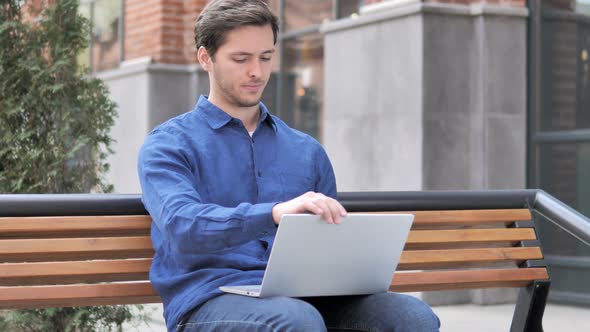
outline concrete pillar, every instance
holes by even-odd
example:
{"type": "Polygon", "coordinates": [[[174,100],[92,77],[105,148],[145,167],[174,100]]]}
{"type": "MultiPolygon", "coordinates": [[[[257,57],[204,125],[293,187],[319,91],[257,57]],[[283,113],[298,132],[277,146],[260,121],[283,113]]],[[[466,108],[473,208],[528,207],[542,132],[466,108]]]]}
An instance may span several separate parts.
{"type": "MultiPolygon", "coordinates": [[[[325,35],[325,71],[324,144],[333,162],[340,191],[387,190],[513,189],[526,187],[526,20],[528,13],[526,8],[479,4],[461,5],[413,2],[402,5],[379,4],[379,11],[372,11],[358,17],[324,24],[322,30],[325,35]]],[[[514,301],[516,293],[512,290],[477,290],[453,292],[424,293],[424,299],[432,304],[449,303],[496,303],[514,301]]]]}

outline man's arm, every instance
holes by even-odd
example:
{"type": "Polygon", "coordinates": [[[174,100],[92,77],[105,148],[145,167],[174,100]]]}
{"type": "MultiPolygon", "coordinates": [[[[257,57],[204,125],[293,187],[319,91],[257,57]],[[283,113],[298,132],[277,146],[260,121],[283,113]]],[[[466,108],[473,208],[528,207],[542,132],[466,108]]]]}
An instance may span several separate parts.
{"type": "Polygon", "coordinates": [[[138,171],[143,193],[143,201],[155,224],[169,244],[181,252],[195,254],[215,252],[253,240],[275,231],[271,210],[276,203],[248,204],[243,203],[234,208],[223,207],[215,204],[206,204],[194,186],[197,181],[194,174],[198,174],[196,160],[187,160],[188,153],[183,153],[184,145],[173,135],[160,131],[149,136],[139,155],[138,171]],[[163,140],[167,144],[160,144],[163,140]]]}

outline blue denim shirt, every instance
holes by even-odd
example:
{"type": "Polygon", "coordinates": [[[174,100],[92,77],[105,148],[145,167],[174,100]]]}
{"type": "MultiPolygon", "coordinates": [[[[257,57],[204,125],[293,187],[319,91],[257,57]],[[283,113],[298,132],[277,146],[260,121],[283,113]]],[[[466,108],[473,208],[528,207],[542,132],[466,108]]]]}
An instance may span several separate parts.
{"type": "Polygon", "coordinates": [[[139,153],[138,170],[143,193],[142,200],[153,220],[151,234],[155,255],[150,273],[151,282],[162,298],[168,331],[176,331],[176,326],[185,314],[206,301],[221,294],[217,287],[228,285],[260,284],[272,246],[276,230],[271,211],[275,204],[289,200],[308,191],[315,191],[336,198],[336,185],[332,167],[325,151],[315,139],[289,127],[278,118],[270,114],[265,106],[260,102],[260,119],[252,138],[240,120],[233,118],[201,96],[193,110],[170,120],[157,127],[148,135],[139,153]]]}

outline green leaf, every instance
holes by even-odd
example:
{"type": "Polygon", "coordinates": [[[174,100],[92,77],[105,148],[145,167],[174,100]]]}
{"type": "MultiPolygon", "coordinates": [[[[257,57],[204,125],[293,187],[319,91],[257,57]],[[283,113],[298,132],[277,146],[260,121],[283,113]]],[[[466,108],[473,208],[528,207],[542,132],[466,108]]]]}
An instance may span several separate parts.
{"type": "MultiPolygon", "coordinates": [[[[108,90],[103,82],[95,78],[88,78],[83,68],[75,65],[78,54],[86,47],[91,24],[78,14],[78,0],[53,0],[40,12],[26,13],[33,19],[21,20],[23,15],[22,0],[4,0],[0,6],[0,193],[58,193],[99,191],[112,192],[114,187],[105,181],[105,173],[108,169],[107,158],[112,151],[109,133],[116,114],[116,105],[109,99],[108,90]]],[[[7,311],[0,314],[0,331],[120,331],[123,322],[133,321],[139,310],[134,306],[102,307],[55,308],[7,311]]]]}

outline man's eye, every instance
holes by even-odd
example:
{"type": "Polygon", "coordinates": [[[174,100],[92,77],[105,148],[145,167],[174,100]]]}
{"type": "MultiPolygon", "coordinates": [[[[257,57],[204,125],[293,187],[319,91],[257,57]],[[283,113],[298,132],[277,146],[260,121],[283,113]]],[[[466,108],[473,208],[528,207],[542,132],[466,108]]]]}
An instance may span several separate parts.
{"type": "Polygon", "coordinates": [[[261,59],[261,60],[266,62],[271,61],[272,58],[270,57],[264,57],[262,58],[261,59]]]}
{"type": "Polygon", "coordinates": [[[235,59],[233,60],[237,63],[244,63],[248,60],[244,58],[245,59],[235,59]]]}

